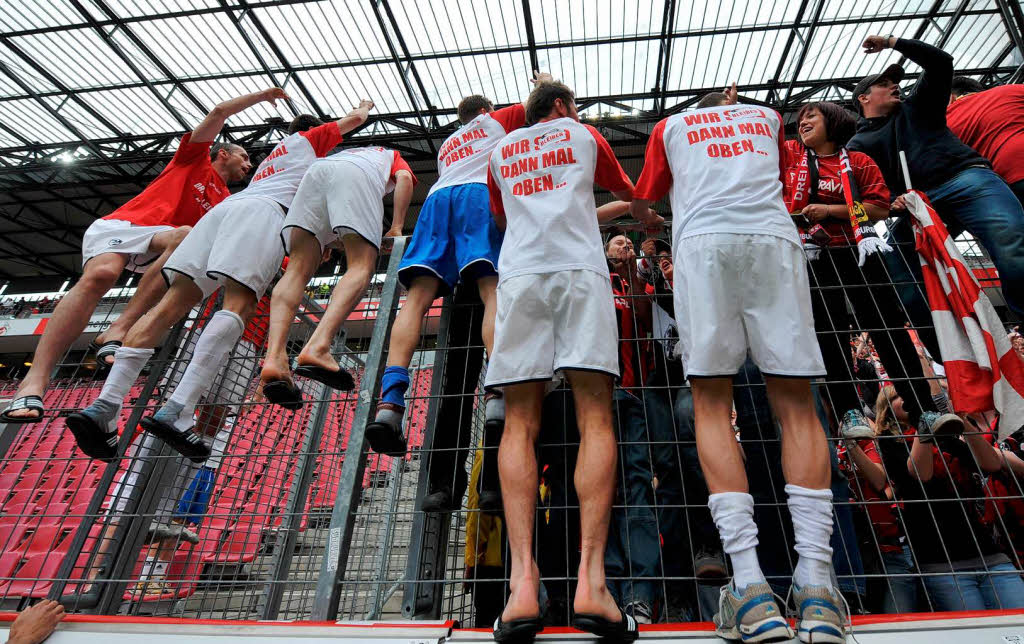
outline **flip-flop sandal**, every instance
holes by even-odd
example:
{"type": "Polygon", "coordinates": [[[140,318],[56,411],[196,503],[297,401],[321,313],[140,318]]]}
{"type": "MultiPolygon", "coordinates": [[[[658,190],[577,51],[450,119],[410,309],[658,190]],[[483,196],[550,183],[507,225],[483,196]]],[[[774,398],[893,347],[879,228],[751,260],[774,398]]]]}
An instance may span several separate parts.
{"type": "Polygon", "coordinates": [[[406,440],[399,429],[388,423],[373,421],[367,425],[365,432],[366,439],[374,452],[390,456],[405,456],[407,449],[406,440]]]}
{"type": "Polygon", "coordinates": [[[543,630],[543,616],[539,615],[535,617],[517,619],[503,622],[499,613],[493,626],[493,635],[496,642],[502,643],[529,642],[533,641],[536,635],[543,630]]]}
{"type": "Polygon", "coordinates": [[[263,387],[263,392],[266,399],[272,403],[293,411],[301,409],[304,403],[301,391],[294,383],[284,380],[276,380],[266,383],[263,387]]]}
{"type": "Polygon", "coordinates": [[[145,430],[159,438],[180,454],[194,463],[203,463],[212,455],[211,448],[203,441],[201,437],[190,429],[183,431],[179,431],[171,425],[153,417],[144,417],[140,423],[145,430]]]}
{"type": "Polygon", "coordinates": [[[294,371],[295,375],[302,376],[317,381],[335,390],[346,391],[352,390],[355,386],[355,381],[348,371],[342,368],[337,371],[314,365],[300,365],[294,371]]]}
{"type": "Polygon", "coordinates": [[[4,411],[0,415],[0,421],[9,424],[23,424],[40,422],[43,418],[44,409],[42,397],[34,395],[28,395],[14,399],[4,411]],[[9,412],[25,409],[38,411],[39,416],[31,417],[21,417],[11,416],[9,412]]]}
{"type": "Polygon", "coordinates": [[[613,622],[599,615],[580,613],[575,613],[572,624],[573,628],[593,634],[603,641],[610,642],[634,642],[639,636],[638,625],[635,619],[627,614],[620,608],[621,621],[613,622]]]}
{"type": "Polygon", "coordinates": [[[80,450],[88,456],[109,463],[117,459],[117,451],[119,439],[117,432],[106,432],[91,416],[77,412],[67,416],[65,420],[67,426],[71,431],[80,450]]]}
{"type": "Polygon", "coordinates": [[[109,369],[113,364],[106,362],[106,357],[113,357],[118,349],[124,345],[121,341],[109,341],[101,345],[93,343],[90,346],[95,352],[94,360],[99,368],[109,369]]]}

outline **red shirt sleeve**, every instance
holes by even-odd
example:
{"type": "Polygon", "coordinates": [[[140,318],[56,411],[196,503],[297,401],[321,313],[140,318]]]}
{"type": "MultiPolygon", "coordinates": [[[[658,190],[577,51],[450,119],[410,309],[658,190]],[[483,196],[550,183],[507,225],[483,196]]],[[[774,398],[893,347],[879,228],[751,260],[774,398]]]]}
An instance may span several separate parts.
{"type": "Polygon", "coordinates": [[[634,197],[650,201],[656,201],[662,198],[669,190],[673,180],[668,161],[663,137],[667,119],[663,119],[657,123],[653,129],[646,148],[644,166],[636,186],[634,197]]]}
{"type": "Polygon", "coordinates": [[[492,165],[488,164],[488,168],[487,183],[490,201],[490,208],[492,212],[504,216],[505,214],[501,192],[500,188],[494,178],[492,165]]]}
{"type": "Polygon", "coordinates": [[[389,179],[393,180],[397,172],[403,170],[407,171],[412,177],[415,186],[418,182],[418,180],[408,164],[397,150],[394,152],[394,156],[389,179]]]}
{"type": "Polygon", "coordinates": [[[172,164],[185,165],[191,164],[205,157],[208,160],[213,141],[191,143],[192,132],[188,132],[182,138],[171,162],[172,164]]]}
{"type": "Polygon", "coordinates": [[[779,152],[779,177],[783,187],[783,198],[787,205],[790,201],[790,189],[786,180],[787,168],[787,154],[786,140],[784,128],[784,121],[780,113],[776,112],[775,113],[779,120],[779,127],[777,136],[779,152]]]}
{"type": "Polygon", "coordinates": [[[606,139],[593,127],[589,125],[585,125],[597,144],[597,156],[594,179],[596,184],[612,192],[627,191],[633,193],[633,184],[619,163],[606,139]]]}
{"type": "Polygon", "coordinates": [[[490,116],[500,123],[507,133],[519,128],[525,125],[525,107],[520,103],[491,112],[490,116]]]}
{"type": "Polygon", "coordinates": [[[327,123],[299,133],[308,140],[312,146],[317,157],[325,157],[331,150],[342,142],[343,138],[336,121],[327,123]]]}
{"type": "Polygon", "coordinates": [[[850,160],[857,186],[863,203],[868,203],[885,208],[889,208],[890,200],[890,193],[878,166],[868,155],[858,152],[849,152],[850,160]]]}

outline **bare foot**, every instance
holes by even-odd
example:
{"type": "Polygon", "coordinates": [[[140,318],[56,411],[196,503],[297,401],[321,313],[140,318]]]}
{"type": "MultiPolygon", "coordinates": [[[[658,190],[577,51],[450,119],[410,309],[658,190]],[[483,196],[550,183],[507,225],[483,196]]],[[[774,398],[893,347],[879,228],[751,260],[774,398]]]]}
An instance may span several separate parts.
{"type": "Polygon", "coordinates": [[[598,615],[614,623],[621,621],[621,612],[614,599],[609,592],[606,585],[601,585],[595,588],[589,587],[582,578],[577,586],[574,602],[574,612],[579,614],[598,615]]]}
{"type": "Polygon", "coordinates": [[[325,350],[314,349],[306,345],[300,352],[297,358],[297,364],[300,366],[318,366],[332,371],[336,371],[341,367],[330,353],[329,349],[325,350]]]}
{"type": "Polygon", "coordinates": [[[272,356],[268,355],[265,359],[260,378],[262,385],[274,381],[282,381],[292,382],[292,378],[289,361],[286,356],[272,356]]]}
{"type": "Polygon", "coordinates": [[[510,595],[501,616],[501,621],[507,623],[513,620],[537,617],[541,612],[538,599],[540,582],[539,575],[539,570],[535,562],[532,565],[532,573],[529,577],[514,581],[510,581],[510,595]]]}
{"type": "Polygon", "coordinates": [[[12,624],[9,633],[8,644],[39,644],[48,638],[65,615],[65,608],[57,602],[52,600],[44,600],[22,611],[12,624]]]}

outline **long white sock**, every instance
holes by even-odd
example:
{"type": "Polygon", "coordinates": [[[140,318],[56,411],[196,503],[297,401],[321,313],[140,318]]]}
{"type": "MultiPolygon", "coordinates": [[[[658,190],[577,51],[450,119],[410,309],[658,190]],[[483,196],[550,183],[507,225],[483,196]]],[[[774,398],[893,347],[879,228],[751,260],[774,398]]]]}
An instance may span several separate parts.
{"type": "Polygon", "coordinates": [[[188,429],[192,425],[195,408],[200,396],[208,390],[240,337],[244,329],[244,322],[240,316],[230,311],[222,310],[215,313],[206,325],[197,342],[192,358],[168,402],[181,405],[182,410],[175,425],[179,429],[188,429]]]}
{"type": "Polygon", "coordinates": [[[723,542],[723,550],[729,555],[733,568],[733,581],[738,592],[742,593],[747,586],[766,581],[759,564],[756,551],[758,543],[757,528],[753,520],[754,501],[750,494],[736,492],[709,494],[708,505],[723,542]]]}
{"type": "Polygon", "coordinates": [[[795,548],[799,556],[793,579],[797,586],[816,585],[832,586],[832,551],[830,540],[833,529],[832,492],[828,489],[815,490],[787,484],[785,488],[794,528],[795,548]]]}
{"type": "Polygon", "coordinates": [[[129,347],[119,347],[115,353],[114,362],[106,379],[98,399],[116,405],[120,407],[128,395],[132,386],[138,378],[149,359],[154,355],[154,349],[148,349],[129,347]]]}

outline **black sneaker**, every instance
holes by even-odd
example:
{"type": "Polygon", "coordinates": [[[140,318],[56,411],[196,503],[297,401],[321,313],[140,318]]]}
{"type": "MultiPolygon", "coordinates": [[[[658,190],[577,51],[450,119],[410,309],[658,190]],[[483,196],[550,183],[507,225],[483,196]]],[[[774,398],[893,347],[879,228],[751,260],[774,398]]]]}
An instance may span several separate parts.
{"type": "Polygon", "coordinates": [[[451,492],[447,489],[440,489],[426,495],[421,502],[421,510],[426,513],[447,513],[460,509],[454,505],[451,492]]]}
{"type": "Polygon", "coordinates": [[[501,492],[492,490],[482,490],[479,494],[479,510],[485,513],[499,515],[503,513],[503,504],[501,492]]]}
{"type": "Polygon", "coordinates": [[[212,455],[212,451],[199,435],[189,429],[182,431],[177,430],[174,426],[158,420],[154,417],[146,417],[141,420],[141,424],[146,431],[155,435],[180,454],[195,463],[203,463],[212,455]]]}

